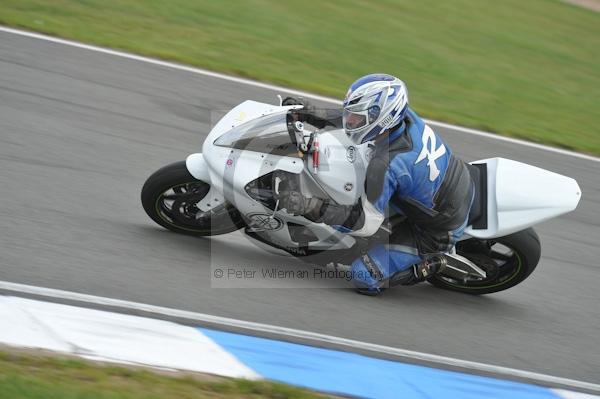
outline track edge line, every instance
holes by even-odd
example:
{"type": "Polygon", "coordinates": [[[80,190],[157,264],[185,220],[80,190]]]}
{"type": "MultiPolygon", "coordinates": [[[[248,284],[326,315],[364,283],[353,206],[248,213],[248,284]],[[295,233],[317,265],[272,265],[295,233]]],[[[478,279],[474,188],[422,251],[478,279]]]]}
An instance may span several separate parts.
{"type": "MultiPolygon", "coordinates": [[[[120,57],[202,75],[275,91],[280,91],[334,104],[341,104],[340,100],[295,89],[224,74],[222,73],[162,60],[98,46],[52,36],[45,34],[22,30],[0,25],[0,32],[8,33],[70,46],[120,57]]],[[[458,131],[464,133],[477,135],[492,139],[508,142],[564,155],[595,162],[600,162],[600,158],[586,154],[519,139],[443,122],[425,119],[427,123],[458,131]]]]}

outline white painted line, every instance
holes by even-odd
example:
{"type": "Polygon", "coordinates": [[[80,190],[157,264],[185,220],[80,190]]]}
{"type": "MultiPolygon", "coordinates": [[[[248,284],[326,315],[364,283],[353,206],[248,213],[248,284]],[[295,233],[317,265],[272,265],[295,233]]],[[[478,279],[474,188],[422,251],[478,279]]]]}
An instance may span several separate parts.
{"type": "Polygon", "coordinates": [[[569,391],[565,390],[557,389],[552,389],[552,391],[560,397],[564,399],[597,399],[600,397],[593,395],[582,393],[569,391]]]}
{"type": "Polygon", "coordinates": [[[47,349],[105,361],[148,366],[174,370],[188,370],[237,378],[260,379],[259,375],[211,339],[193,327],[153,318],[143,317],[23,298],[14,296],[0,296],[0,314],[2,322],[11,328],[0,328],[0,343],[12,346],[47,349]]]}
{"type": "Polygon", "coordinates": [[[464,133],[471,134],[488,138],[520,145],[561,154],[595,162],[600,162],[600,158],[589,155],[576,152],[527,141],[482,131],[445,123],[426,119],[425,120],[428,124],[454,130],[464,133]]]}
{"type": "Polygon", "coordinates": [[[253,86],[270,90],[281,91],[330,103],[341,104],[341,101],[329,97],[321,96],[302,91],[297,90],[237,77],[232,76],[175,63],[137,55],[121,51],[114,50],[86,44],[78,42],[26,31],[0,26],[0,32],[4,32],[51,42],[120,57],[165,67],[216,78],[246,85],[253,86]]]}
{"type": "Polygon", "coordinates": [[[4,281],[0,281],[0,289],[9,291],[75,301],[96,305],[111,306],[131,310],[141,311],[151,314],[185,319],[196,322],[239,328],[244,330],[278,335],[282,337],[286,337],[310,340],[316,342],[327,343],[356,350],[362,350],[447,366],[456,367],[473,371],[490,373],[501,376],[526,379],[541,384],[554,384],[572,388],[588,390],[600,393],[600,385],[581,381],[510,368],[469,361],[419,352],[347,339],[313,332],[211,315],[110,298],[48,288],[26,285],[4,281]]]}
{"type": "MultiPolygon", "coordinates": [[[[202,69],[132,54],[121,51],[114,50],[63,39],[41,34],[0,26],[0,32],[4,32],[84,49],[129,59],[152,64],[229,81],[270,90],[289,93],[295,95],[313,99],[334,104],[341,104],[340,100],[329,97],[322,96],[303,91],[227,75],[202,69]]],[[[489,138],[556,153],[595,162],[600,162],[600,158],[589,155],[513,138],[451,124],[426,119],[426,122],[432,125],[450,129],[458,132],[477,135],[489,138]]]]}

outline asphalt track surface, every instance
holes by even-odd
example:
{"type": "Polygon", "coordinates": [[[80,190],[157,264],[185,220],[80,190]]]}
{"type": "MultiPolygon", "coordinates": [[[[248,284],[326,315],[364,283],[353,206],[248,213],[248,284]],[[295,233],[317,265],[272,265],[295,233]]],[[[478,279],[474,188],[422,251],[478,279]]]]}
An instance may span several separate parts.
{"type": "Polygon", "coordinates": [[[139,202],[139,190],[149,174],[165,164],[184,159],[190,152],[197,152],[217,115],[245,99],[276,102],[274,91],[113,56],[0,32],[0,280],[79,292],[305,330],[389,346],[571,378],[600,384],[600,297],[597,286],[600,281],[600,231],[598,162],[477,136],[450,129],[438,129],[457,154],[467,160],[499,156],[518,160],[576,178],[584,193],[577,211],[538,226],[544,254],[536,272],[524,283],[508,291],[484,297],[473,297],[440,290],[426,284],[393,290],[377,298],[362,297],[347,289],[315,288],[211,288],[211,275],[215,267],[245,267],[258,270],[267,266],[295,268],[294,261],[264,252],[237,233],[211,240],[176,235],[157,226],[146,216],[139,202]]]}

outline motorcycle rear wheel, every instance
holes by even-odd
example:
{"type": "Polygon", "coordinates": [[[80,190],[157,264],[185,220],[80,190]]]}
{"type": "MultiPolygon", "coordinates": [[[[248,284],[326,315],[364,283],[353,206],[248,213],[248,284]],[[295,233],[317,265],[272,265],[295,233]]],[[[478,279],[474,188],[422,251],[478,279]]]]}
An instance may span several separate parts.
{"type": "Polygon", "coordinates": [[[235,207],[229,203],[225,202],[208,211],[201,211],[196,204],[205,197],[210,189],[210,184],[196,179],[189,173],[184,160],[166,166],[153,173],[146,181],[141,192],[141,199],[144,209],[150,218],[160,225],[174,232],[190,235],[201,236],[209,236],[230,233],[246,225],[235,207]]]}
{"type": "Polygon", "coordinates": [[[485,270],[488,275],[485,279],[462,281],[453,279],[442,274],[433,275],[428,280],[431,284],[444,289],[475,295],[488,294],[502,291],[515,286],[525,280],[535,270],[541,255],[541,248],[539,238],[533,227],[504,237],[485,240],[473,238],[459,242],[456,246],[457,253],[467,258],[485,270]]]}

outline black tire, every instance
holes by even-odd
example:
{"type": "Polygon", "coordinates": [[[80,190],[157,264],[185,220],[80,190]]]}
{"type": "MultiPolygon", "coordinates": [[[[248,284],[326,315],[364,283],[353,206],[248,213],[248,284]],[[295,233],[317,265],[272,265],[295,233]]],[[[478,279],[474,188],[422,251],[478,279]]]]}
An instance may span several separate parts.
{"type": "Polygon", "coordinates": [[[541,255],[541,247],[539,238],[533,227],[507,236],[489,240],[471,239],[457,243],[457,253],[469,259],[488,272],[488,278],[484,280],[463,282],[440,275],[435,275],[428,279],[431,284],[444,289],[475,295],[495,293],[512,287],[522,282],[535,270],[541,255]],[[502,255],[494,249],[497,245],[510,249],[506,254],[502,255]]]}
{"type": "Polygon", "coordinates": [[[144,209],[150,218],[163,227],[178,233],[197,236],[209,236],[230,233],[246,225],[237,209],[227,202],[219,205],[210,211],[204,212],[196,207],[196,203],[204,198],[210,189],[210,184],[196,179],[188,172],[185,161],[181,161],[166,166],[158,170],[147,179],[141,191],[141,199],[144,209]]]}

